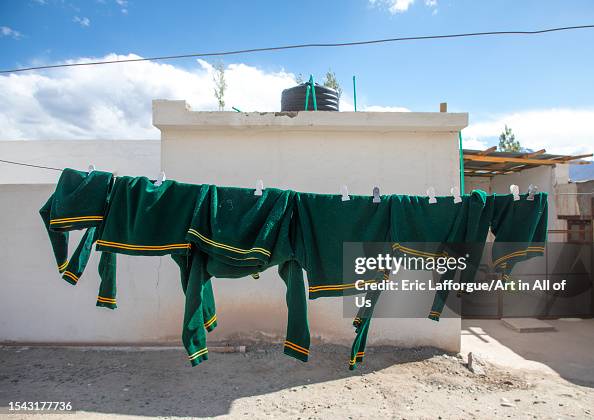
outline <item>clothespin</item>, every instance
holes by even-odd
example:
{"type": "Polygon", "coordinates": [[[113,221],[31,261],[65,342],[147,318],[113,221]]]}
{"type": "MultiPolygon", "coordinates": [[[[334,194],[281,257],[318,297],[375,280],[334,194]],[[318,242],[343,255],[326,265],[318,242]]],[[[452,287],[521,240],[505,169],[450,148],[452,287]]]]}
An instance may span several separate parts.
{"type": "Polygon", "coordinates": [[[437,201],[435,195],[435,188],[433,187],[429,187],[427,190],[427,195],[429,198],[429,204],[433,204],[437,203],[437,201]]]}
{"type": "Polygon", "coordinates": [[[538,186],[531,184],[530,183],[528,190],[528,195],[526,199],[532,201],[534,201],[534,196],[538,191],[538,186]]]}
{"type": "Polygon", "coordinates": [[[347,186],[345,185],[343,185],[340,191],[342,196],[341,199],[343,201],[349,201],[350,199],[347,186]]]}
{"type": "Polygon", "coordinates": [[[264,187],[263,180],[260,179],[256,181],[256,185],[254,195],[257,196],[262,196],[264,187]]]}
{"type": "Polygon", "coordinates": [[[160,186],[166,180],[166,176],[164,172],[162,171],[161,171],[158,178],[155,182],[154,185],[156,186],[160,186]]]}
{"type": "Polygon", "coordinates": [[[519,193],[519,189],[518,185],[513,184],[509,186],[510,192],[513,196],[513,200],[515,201],[519,201],[520,199],[519,193]]]}
{"type": "Polygon", "coordinates": [[[95,165],[91,164],[88,167],[88,173],[90,173],[96,170],[95,165]]]}
{"type": "Polygon", "coordinates": [[[375,203],[380,203],[381,201],[380,194],[380,190],[378,186],[375,186],[373,189],[373,198],[372,202],[375,203]]]}
{"type": "Polygon", "coordinates": [[[457,187],[452,187],[451,190],[451,195],[452,193],[454,203],[458,203],[462,202],[462,197],[461,199],[459,188],[457,187]]]}

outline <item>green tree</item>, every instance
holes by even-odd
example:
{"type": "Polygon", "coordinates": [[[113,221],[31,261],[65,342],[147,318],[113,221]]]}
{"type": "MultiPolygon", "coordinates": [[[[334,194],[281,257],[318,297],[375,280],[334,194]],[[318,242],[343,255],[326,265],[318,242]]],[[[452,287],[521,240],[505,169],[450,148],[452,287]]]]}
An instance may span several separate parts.
{"type": "Polygon", "coordinates": [[[499,139],[499,151],[510,152],[517,152],[521,151],[521,147],[519,141],[516,140],[511,128],[506,125],[504,131],[500,134],[499,139]]]}
{"type": "Polygon", "coordinates": [[[342,93],[342,89],[338,81],[334,72],[333,72],[330,68],[326,74],[326,78],[323,84],[323,86],[336,90],[339,98],[341,98],[340,97],[342,93]]]}
{"type": "Polygon", "coordinates": [[[214,71],[213,80],[215,84],[214,93],[215,97],[218,101],[219,111],[223,111],[225,107],[225,102],[224,97],[227,86],[225,78],[225,68],[223,63],[221,62],[214,65],[214,71]]]}

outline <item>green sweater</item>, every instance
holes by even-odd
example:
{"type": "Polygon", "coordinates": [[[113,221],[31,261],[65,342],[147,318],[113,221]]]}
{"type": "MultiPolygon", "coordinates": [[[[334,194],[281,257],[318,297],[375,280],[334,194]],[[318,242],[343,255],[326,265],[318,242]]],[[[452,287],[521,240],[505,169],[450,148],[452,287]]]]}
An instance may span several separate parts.
{"type": "Polygon", "coordinates": [[[259,273],[275,265],[279,265],[279,273],[286,285],[286,300],[288,309],[287,334],[284,346],[284,353],[302,361],[307,361],[309,356],[310,337],[307,316],[307,308],[302,270],[295,261],[289,233],[295,193],[272,188],[264,189],[262,196],[256,196],[253,189],[210,186],[208,192],[200,195],[195,208],[192,223],[187,231],[186,240],[191,241],[208,256],[205,262],[207,274],[220,278],[237,278],[251,275],[258,279],[259,273]]]}
{"type": "Polygon", "coordinates": [[[97,250],[123,254],[153,256],[175,254],[190,255],[190,243],[184,238],[191,221],[197,198],[208,186],[185,184],[167,180],[157,187],[146,177],[135,178],[124,176],[116,179],[101,234],[97,242],[97,250]]]}
{"type": "Polygon", "coordinates": [[[39,211],[47,231],[59,271],[62,275],[63,279],[72,284],[76,284],[83,273],[90,256],[92,245],[96,239],[97,229],[102,224],[107,204],[109,191],[112,184],[112,174],[106,172],[96,171],[88,173],[66,168],[61,174],[55,191],[45,204],[39,211]],[[68,249],[69,231],[86,229],[81,240],[70,258],[68,258],[68,249]]]}
{"type": "MultiPolygon", "coordinates": [[[[307,273],[310,299],[325,297],[341,296],[356,293],[354,282],[343,277],[343,247],[345,242],[387,242],[389,237],[390,215],[389,197],[382,195],[380,203],[373,203],[370,196],[351,196],[349,201],[341,201],[341,195],[331,195],[304,193],[297,193],[295,211],[295,249],[297,260],[307,273]]],[[[375,281],[374,277],[369,279],[369,281],[375,281]]]]}

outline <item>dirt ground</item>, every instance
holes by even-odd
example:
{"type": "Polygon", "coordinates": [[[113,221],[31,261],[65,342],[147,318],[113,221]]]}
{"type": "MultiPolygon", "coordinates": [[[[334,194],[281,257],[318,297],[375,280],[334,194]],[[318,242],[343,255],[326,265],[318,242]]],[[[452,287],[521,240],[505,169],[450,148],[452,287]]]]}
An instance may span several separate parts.
{"type": "Polygon", "coordinates": [[[280,345],[249,345],[247,353],[214,353],[206,363],[192,369],[187,363],[182,349],[136,351],[30,347],[0,347],[0,418],[40,419],[40,415],[8,414],[9,401],[71,401],[75,413],[46,416],[52,419],[159,418],[217,417],[226,418],[357,419],[361,418],[432,419],[512,418],[545,419],[592,418],[594,414],[594,382],[577,385],[553,374],[526,370],[506,370],[484,362],[485,375],[470,373],[461,357],[433,349],[396,349],[392,347],[369,348],[364,366],[354,372],[347,369],[348,348],[334,345],[317,345],[308,364],[283,356],[280,345]]]}

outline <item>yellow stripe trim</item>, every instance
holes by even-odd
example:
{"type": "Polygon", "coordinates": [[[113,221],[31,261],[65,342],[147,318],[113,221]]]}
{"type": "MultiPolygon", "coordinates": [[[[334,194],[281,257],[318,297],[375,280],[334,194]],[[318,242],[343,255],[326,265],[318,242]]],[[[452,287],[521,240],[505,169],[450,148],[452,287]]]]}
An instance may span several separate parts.
{"type": "Polygon", "coordinates": [[[116,301],[116,299],[112,298],[108,298],[100,296],[99,296],[96,298],[100,301],[104,301],[110,303],[115,303],[116,301]]]}
{"type": "Polygon", "coordinates": [[[88,217],[71,218],[65,219],[54,219],[50,220],[50,225],[53,224],[62,224],[75,222],[86,221],[98,221],[103,220],[103,216],[90,216],[88,217]]]}
{"type": "Polygon", "coordinates": [[[204,354],[208,353],[207,347],[202,349],[188,356],[189,361],[190,360],[193,360],[204,354]]]}
{"type": "Polygon", "coordinates": [[[187,232],[197,237],[208,244],[219,248],[224,249],[238,253],[245,254],[254,252],[258,252],[265,255],[269,257],[271,256],[271,252],[263,248],[256,247],[249,249],[243,249],[235,247],[225,244],[217,242],[204,236],[194,229],[189,229],[187,232]]]}
{"type": "Polygon", "coordinates": [[[68,271],[66,271],[62,274],[70,278],[76,282],[79,280],[79,277],[78,277],[74,274],[68,271]]]}
{"type": "Polygon", "coordinates": [[[393,243],[393,249],[401,249],[399,250],[414,252],[427,255],[428,256],[441,256],[444,254],[439,254],[431,253],[404,246],[399,243],[395,243],[394,245],[393,243]]]}
{"type": "Polygon", "coordinates": [[[527,252],[543,252],[545,251],[545,247],[537,246],[530,246],[523,250],[514,251],[514,252],[505,255],[497,259],[494,263],[494,265],[498,265],[502,262],[508,259],[512,258],[516,256],[522,256],[527,254],[527,252]]]}
{"type": "Polygon", "coordinates": [[[213,317],[203,324],[207,328],[214,323],[217,319],[216,313],[213,317]]]}
{"type": "Polygon", "coordinates": [[[437,254],[426,252],[403,246],[398,243],[394,243],[392,248],[395,250],[397,249],[402,250],[411,254],[415,255],[433,257],[437,257],[448,256],[448,255],[445,251],[441,253],[437,253],[437,254]]]}
{"type": "MultiPolygon", "coordinates": [[[[312,286],[307,289],[311,292],[315,292],[323,290],[340,290],[344,289],[353,288],[355,287],[355,283],[350,283],[350,284],[328,285],[312,286]]],[[[376,280],[367,280],[366,279],[365,284],[376,283],[376,280]]]]}
{"type": "Polygon", "coordinates": [[[309,353],[309,350],[305,348],[294,343],[287,340],[285,340],[285,344],[290,344],[308,353],[309,353]]]}
{"type": "Polygon", "coordinates": [[[305,349],[290,342],[286,341],[285,340],[284,346],[300,353],[307,355],[309,355],[309,351],[305,349]]]}
{"type": "Polygon", "coordinates": [[[69,220],[82,219],[101,218],[102,220],[103,216],[101,215],[90,215],[88,216],[77,216],[65,218],[59,218],[49,220],[51,221],[60,221],[69,220]]]}
{"type": "Polygon", "coordinates": [[[69,261],[67,259],[63,264],[58,266],[58,270],[61,271],[67,267],[69,261]]]}
{"type": "Polygon", "coordinates": [[[191,247],[191,243],[160,245],[156,246],[148,245],[136,245],[120,243],[98,240],[96,244],[109,247],[133,250],[152,250],[156,251],[158,250],[181,249],[188,249],[191,247]]]}

